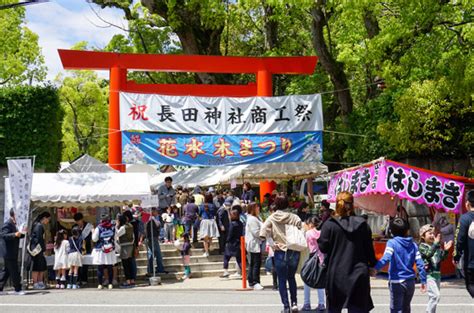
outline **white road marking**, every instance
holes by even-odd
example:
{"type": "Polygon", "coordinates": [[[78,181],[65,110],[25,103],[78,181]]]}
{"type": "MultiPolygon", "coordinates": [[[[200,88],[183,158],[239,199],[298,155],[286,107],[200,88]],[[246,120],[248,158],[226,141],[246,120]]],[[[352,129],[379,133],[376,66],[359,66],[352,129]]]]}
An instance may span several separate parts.
{"type": "MultiPolygon", "coordinates": [[[[157,308],[171,308],[194,307],[199,307],[203,308],[208,307],[226,307],[230,308],[237,307],[281,307],[281,304],[53,304],[37,303],[39,304],[31,303],[32,304],[24,303],[0,303],[0,307],[66,307],[73,308],[77,307],[100,308],[109,308],[113,307],[122,308],[126,307],[133,308],[139,307],[148,308],[152,307],[157,308]]],[[[446,304],[440,303],[437,307],[474,307],[474,303],[460,303],[446,304]]],[[[383,304],[375,304],[374,307],[389,307],[389,304],[385,303],[383,304]]],[[[426,307],[426,304],[411,304],[412,307],[426,307]]]]}

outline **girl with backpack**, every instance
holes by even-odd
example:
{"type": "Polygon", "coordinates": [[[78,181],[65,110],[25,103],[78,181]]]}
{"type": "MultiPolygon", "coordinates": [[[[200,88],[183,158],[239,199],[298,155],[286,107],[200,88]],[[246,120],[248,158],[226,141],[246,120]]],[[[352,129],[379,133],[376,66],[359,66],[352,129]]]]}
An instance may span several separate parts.
{"type": "MultiPolygon", "coordinates": [[[[321,232],[317,228],[320,223],[319,217],[313,216],[306,219],[305,224],[307,228],[305,235],[309,250],[310,253],[309,258],[318,257],[321,265],[324,260],[324,255],[320,252],[317,240],[319,239],[321,232]]],[[[310,299],[311,289],[308,285],[304,284],[304,303],[302,311],[311,311],[311,304],[310,299]]],[[[317,289],[319,303],[317,309],[319,311],[326,311],[325,300],[325,289],[317,289]]]]}
{"type": "Polygon", "coordinates": [[[98,289],[103,289],[104,273],[104,269],[107,268],[109,282],[108,289],[113,289],[112,280],[113,282],[113,265],[117,263],[117,259],[115,253],[115,228],[110,219],[109,214],[103,214],[101,220],[101,222],[93,232],[92,239],[96,244],[92,253],[93,263],[94,265],[98,265],[98,283],[99,281],[98,289]]]}
{"type": "Polygon", "coordinates": [[[69,282],[67,286],[68,289],[78,289],[78,278],[79,268],[82,267],[82,247],[83,243],[82,232],[79,226],[74,226],[72,229],[72,237],[69,238],[68,265],[70,269],[69,272],[69,282]]]}

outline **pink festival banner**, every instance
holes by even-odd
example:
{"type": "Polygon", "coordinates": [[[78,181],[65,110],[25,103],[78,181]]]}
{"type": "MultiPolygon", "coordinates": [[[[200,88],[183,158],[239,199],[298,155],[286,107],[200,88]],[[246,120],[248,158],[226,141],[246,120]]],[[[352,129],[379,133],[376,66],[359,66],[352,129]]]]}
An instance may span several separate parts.
{"type": "Polygon", "coordinates": [[[464,191],[464,183],[450,179],[397,163],[386,160],[383,160],[367,167],[362,167],[352,170],[344,171],[333,176],[329,184],[328,199],[329,202],[335,202],[337,194],[342,191],[349,191],[353,194],[355,198],[378,194],[396,196],[401,199],[405,199],[429,206],[447,212],[452,212],[457,213],[461,212],[462,202],[464,191]]]}

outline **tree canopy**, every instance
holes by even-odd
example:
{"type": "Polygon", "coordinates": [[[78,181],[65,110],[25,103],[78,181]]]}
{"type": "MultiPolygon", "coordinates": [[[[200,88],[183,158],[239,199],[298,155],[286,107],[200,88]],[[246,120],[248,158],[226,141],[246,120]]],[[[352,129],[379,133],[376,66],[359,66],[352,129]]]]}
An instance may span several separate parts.
{"type": "Polygon", "coordinates": [[[0,54],[3,56],[0,59],[0,86],[5,85],[13,85],[26,82],[27,83],[39,82],[45,79],[46,75],[46,70],[43,57],[41,53],[41,49],[38,44],[38,36],[25,26],[23,25],[25,16],[25,8],[15,8],[0,10],[0,54]]]}

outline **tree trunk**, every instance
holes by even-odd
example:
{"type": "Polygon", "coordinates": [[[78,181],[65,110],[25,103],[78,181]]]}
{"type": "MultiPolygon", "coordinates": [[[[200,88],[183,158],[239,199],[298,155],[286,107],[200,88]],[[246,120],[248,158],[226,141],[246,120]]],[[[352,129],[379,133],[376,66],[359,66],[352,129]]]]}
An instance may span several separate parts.
{"type": "Polygon", "coordinates": [[[343,63],[337,62],[333,55],[330,53],[324,37],[324,28],[327,24],[326,16],[322,9],[322,4],[317,3],[311,10],[312,20],[311,28],[312,32],[312,42],[320,61],[321,65],[328,74],[335,89],[334,92],[338,103],[340,107],[340,111],[344,124],[349,123],[347,118],[353,109],[353,102],[349,88],[348,80],[343,68],[343,63]]]}
{"type": "MultiPolygon", "coordinates": [[[[165,1],[161,0],[142,0],[141,2],[151,13],[156,14],[168,21],[170,15],[179,20],[178,27],[171,27],[178,37],[182,46],[184,53],[190,55],[222,55],[220,50],[221,36],[224,29],[224,25],[213,27],[206,27],[202,22],[200,14],[194,10],[192,11],[184,5],[183,1],[177,1],[172,13],[169,9],[165,1]]],[[[219,76],[206,73],[196,73],[197,82],[205,84],[214,84],[227,82],[224,75],[219,76]]]]}

